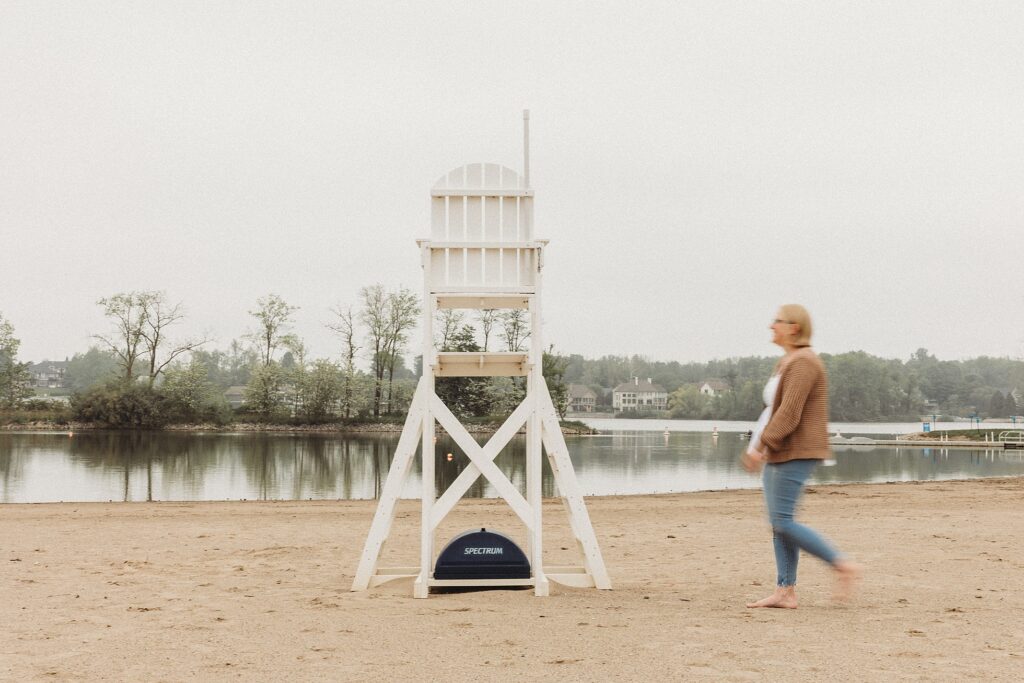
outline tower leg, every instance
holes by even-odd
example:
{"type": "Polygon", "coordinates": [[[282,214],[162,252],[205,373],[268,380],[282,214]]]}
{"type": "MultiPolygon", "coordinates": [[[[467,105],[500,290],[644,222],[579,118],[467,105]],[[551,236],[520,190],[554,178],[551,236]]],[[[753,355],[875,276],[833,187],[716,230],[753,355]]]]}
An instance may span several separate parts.
{"type": "Polygon", "coordinates": [[[434,436],[435,432],[433,416],[429,408],[423,411],[422,444],[422,468],[421,538],[420,575],[414,583],[414,598],[425,598],[429,596],[429,581],[432,572],[433,550],[433,539],[432,510],[436,495],[435,486],[435,459],[434,436]]]}
{"type": "Polygon", "coordinates": [[[586,570],[592,576],[595,586],[600,589],[611,589],[611,585],[592,524],[571,462],[555,409],[545,383],[538,393],[538,397],[543,403],[541,410],[543,425],[544,444],[546,448],[553,475],[567,509],[571,528],[583,554],[586,570]]]}
{"type": "Polygon", "coordinates": [[[542,511],[542,424],[540,418],[535,387],[531,387],[534,391],[528,390],[528,399],[534,407],[527,422],[527,493],[533,521],[533,527],[529,534],[531,567],[533,575],[535,596],[547,596],[549,592],[549,583],[544,571],[543,556],[542,511]]]}
{"type": "Polygon", "coordinates": [[[411,403],[410,408],[370,529],[351,589],[353,591],[366,590],[375,571],[381,550],[389,534],[394,517],[395,509],[415,456],[417,441],[424,423],[423,416],[425,402],[424,391],[424,380],[421,378],[411,403]]]}

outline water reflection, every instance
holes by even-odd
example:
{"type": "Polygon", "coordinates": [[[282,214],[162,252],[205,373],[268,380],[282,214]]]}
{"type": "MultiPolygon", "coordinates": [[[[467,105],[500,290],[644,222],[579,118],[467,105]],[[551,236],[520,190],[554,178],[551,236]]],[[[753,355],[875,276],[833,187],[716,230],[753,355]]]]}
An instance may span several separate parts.
{"type": "MultiPolygon", "coordinates": [[[[197,500],[370,499],[380,496],[398,440],[397,434],[343,436],[307,434],[201,434],[149,432],[81,432],[72,438],[60,433],[0,433],[0,502],[197,500]]],[[[760,481],[741,470],[737,456],[745,445],[738,434],[629,432],[568,439],[570,453],[585,495],[629,494],[758,487],[760,481]]],[[[817,468],[815,482],[894,481],[1024,475],[1024,456],[1020,452],[989,449],[977,450],[837,447],[835,466],[817,468]]],[[[448,487],[469,464],[469,459],[448,436],[440,435],[436,444],[435,484],[439,491],[448,487]]],[[[519,435],[497,457],[496,464],[525,496],[525,439],[519,435]]],[[[420,493],[420,467],[415,463],[402,496],[415,499],[420,493]]],[[[497,495],[482,476],[473,483],[467,495],[481,498],[497,495]]],[[[557,490],[546,461],[541,484],[545,496],[555,495],[557,490]]]]}

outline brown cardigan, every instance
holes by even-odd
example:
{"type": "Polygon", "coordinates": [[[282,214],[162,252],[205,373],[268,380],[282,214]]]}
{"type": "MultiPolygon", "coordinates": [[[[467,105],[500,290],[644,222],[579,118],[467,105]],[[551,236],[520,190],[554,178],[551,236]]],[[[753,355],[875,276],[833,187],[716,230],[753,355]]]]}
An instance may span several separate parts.
{"type": "Polygon", "coordinates": [[[775,394],[771,417],[760,437],[763,450],[769,463],[778,463],[799,459],[826,459],[830,453],[828,437],[828,389],[825,368],[818,356],[808,346],[795,351],[780,362],[780,380],[775,394]]]}

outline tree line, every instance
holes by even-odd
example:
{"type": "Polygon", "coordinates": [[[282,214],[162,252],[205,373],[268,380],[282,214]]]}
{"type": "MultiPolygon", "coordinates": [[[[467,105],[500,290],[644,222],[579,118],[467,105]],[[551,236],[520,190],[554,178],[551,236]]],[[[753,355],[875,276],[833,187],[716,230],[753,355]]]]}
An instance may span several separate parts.
{"type": "MultiPolygon", "coordinates": [[[[64,376],[70,388],[73,418],[115,426],[155,426],[169,422],[227,422],[244,419],[274,422],[316,423],[337,420],[393,420],[404,416],[422,368],[421,357],[409,355],[409,336],[421,316],[421,300],[406,288],[388,289],[379,283],[359,289],[355,304],[334,306],[323,324],[336,334],[336,356],[313,359],[293,327],[298,308],[274,293],[258,299],[249,313],[253,325],[222,349],[214,348],[209,336],[184,337],[174,334],[185,317],[184,307],[160,291],[120,292],[97,302],[109,329],[93,335],[94,345],[69,359],[64,376]],[[243,386],[243,408],[231,409],[225,391],[243,386]]],[[[435,322],[438,348],[450,351],[523,350],[530,333],[524,311],[481,311],[471,320],[466,311],[441,310],[435,322]]],[[[435,388],[459,417],[483,417],[508,413],[525,393],[525,378],[438,378],[435,388]]],[[[33,395],[26,364],[16,362],[18,344],[12,324],[0,319],[0,407],[13,407],[33,395]]],[[[558,376],[559,362],[551,355],[545,365],[556,402],[564,411],[566,391],[558,376]]]]}
{"type": "Polygon", "coordinates": [[[77,417],[105,423],[153,423],[150,414],[162,416],[165,421],[225,421],[237,420],[322,422],[333,419],[379,418],[401,412],[410,395],[414,374],[404,366],[403,356],[410,331],[416,324],[420,310],[417,298],[405,288],[389,291],[379,284],[360,289],[358,306],[334,307],[324,325],[336,333],[339,353],[333,358],[311,358],[304,341],[293,331],[298,308],[274,293],[260,298],[249,312],[253,325],[224,349],[212,348],[209,337],[177,339],[170,329],[183,319],[181,304],[168,305],[165,293],[148,291],[121,293],[99,301],[111,330],[93,336],[98,344],[71,359],[66,374],[73,390],[72,405],[77,417]],[[244,402],[242,411],[231,411],[224,391],[242,386],[244,402]],[[357,368],[357,359],[363,349],[369,351],[369,373],[357,368]],[[129,419],[133,410],[143,417],[129,419]],[[107,416],[112,409],[125,414],[107,416]]]}
{"type": "MultiPolygon", "coordinates": [[[[941,361],[921,347],[905,360],[883,358],[859,351],[836,354],[820,353],[829,375],[830,418],[835,421],[915,421],[924,415],[999,418],[1022,414],[1024,407],[1016,401],[1011,391],[1024,392],[1024,361],[1002,358],[983,357],[958,361],[941,361]]],[[[763,408],[762,389],[779,358],[754,356],[688,363],[652,361],[641,356],[607,356],[590,360],[574,353],[566,358],[565,382],[588,385],[599,397],[599,407],[611,410],[611,389],[633,377],[650,378],[669,392],[669,416],[682,419],[755,420],[763,408]],[[714,398],[700,394],[699,385],[709,379],[720,379],[730,388],[714,398]]]]}
{"type": "MultiPolygon", "coordinates": [[[[93,336],[94,346],[70,358],[66,371],[76,417],[115,424],[151,424],[156,421],[229,421],[243,419],[268,421],[395,420],[405,414],[423,361],[409,350],[410,336],[421,314],[421,300],[406,288],[389,289],[377,283],[360,289],[353,304],[332,307],[323,324],[334,332],[337,343],[334,357],[312,358],[293,329],[297,308],[273,293],[258,299],[249,313],[253,324],[224,348],[213,348],[210,336],[182,337],[174,334],[185,317],[185,308],[158,291],[121,292],[97,301],[109,329],[93,336]],[[232,411],[224,394],[230,387],[243,387],[244,408],[232,411]]],[[[986,357],[946,362],[920,348],[905,360],[880,358],[861,351],[821,355],[830,376],[831,419],[838,421],[916,420],[923,415],[1005,417],[1024,411],[1010,391],[1024,389],[1024,361],[986,357]]],[[[560,355],[549,349],[544,355],[544,373],[556,403],[564,412],[569,382],[590,386],[598,396],[599,406],[611,410],[611,389],[633,377],[649,377],[668,391],[671,418],[755,420],[763,407],[761,392],[778,358],[756,356],[699,362],[653,361],[638,355],[588,359],[578,354],[560,355]],[[697,387],[707,379],[721,379],[730,389],[714,397],[703,396],[697,387]]],[[[531,334],[525,310],[439,311],[434,326],[438,348],[448,351],[525,351],[531,334]]],[[[462,418],[507,414],[525,395],[525,378],[438,378],[435,391],[462,418]]],[[[26,364],[18,361],[19,342],[12,323],[0,315],[0,409],[11,409],[33,396],[26,364]]]]}

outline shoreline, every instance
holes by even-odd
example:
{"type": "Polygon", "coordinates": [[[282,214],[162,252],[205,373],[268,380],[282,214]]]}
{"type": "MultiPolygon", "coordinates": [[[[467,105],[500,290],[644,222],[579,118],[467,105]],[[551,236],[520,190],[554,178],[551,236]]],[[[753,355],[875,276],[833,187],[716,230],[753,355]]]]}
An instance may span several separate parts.
{"type": "MultiPolygon", "coordinates": [[[[0,513],[5,507],[22,506],[120,506],[126,505],[187,506],[246,504],[269,505],[352,503],[377,505],[379,498],[274,498],[261,500],[253,499],[159,500],[102,500],[11,502],[0,502],[0,513]]],[[[922,479],[863,482],[852,481],[848,482],[809,483],[804,490],[806,494],[820,493],[822,489],[875,486],[880,487],[891,486],[895,487],[937,484],[962,484],[982,482],[998,482],[1011,483],[1019,481],[1024,485],[1024,474],[1016,475],[997,475],[986,477],[943,479],[922,479]]],[[[584,496],[585,501],[609,499],[654,499],[685,496],[714,495],[723,495],[754,492],[759,496],[763,495],[763,486],[759,484],[745,487],[645,493],[626,493],[584,496]]],[[[499,497],[467,497],[462,500],[480,503],[502,503],[499,497]]],[[[399,498],[401,504],[414,504],[419,498],[399,498]]],[[[557,497],[544,497],[544,504],[559,502],[557,497]]]]}
{"type": "MultiPolygon", "coordinates": [[[[747,610],[742,604],[770,592],[776,570],[760,492],[749,490],[586,498],[613,586],[611,592],[554,587],[548,599],[515,589],[431,595],[427,600],[413,600],[408,579],[357,594],[348,590],[377,501],[0,504],[0,581],[10,597],[0,604],[2,677],[14,680],[267,680],[389,680],[423,675],[452,680],[815,680],[832,679],[1015,680],[1024,661],[1019,580],[1024,573],[1024,549],[1014,531],[1024,525],[1024,477],[995,479],[811,486],[798,515],[867,567],[866,578],[852,604],[830,602],[832,578],[824,565],[805,555],[800,562],[798,610],[747,610]]],[[[502,500],[463,500],[437,533],[438,549],[455,534],[484,522],[522,541],[521,525],[502,500]]],[[[382,563],[415,564],[418,553],[418,501],[401,501],[382,563]]],[[[545,561],[550,565],[574,563],[575,550],[559,500],[544,499],[545,561]]]]}
{"type": "MultiPolygon", "coordinates": [[[[347,425],[335,423],[315,425],[293,425],[254,423],[234,423],[227,425],[205,424],[173,424],[155,428],[132,429],[128,428],[113,428],[78,422],[57,423],[50,421],[32,421],[34,422],[0,424],[0,433],[76,432],[109,431],[129,433],[135,431],[187,433],[254,433],[339,434],[400,434],[405,426],[399,423],[361,423],[347,425]]],[[[832,446],[884,446],[966,448],[1003,448],[1003,442],[984,441],[980,434],[987,431],[994,440],[999,429],[973,430],[976,434],[956,434],[957,438],[949,440],[949,430],[935,433],[911,432],[890,440],[861,437],[829,437],[832,446]]],[[[598,435],[606,432],[569,419],[560,425],[565,436],[598,435]]],[[[478,424],[464,424],[470,434],[493,434],[500,427],[500,423],[478,424]]],[[[443,427],[437,425],[435,433],[444,434],[443,427]]],[[[525,426],[516,433],[525,434],[525,426]]],[[[699,429],[692,433],[706,433],[699,429]]],[[[1017,447],[1015,443],[1008,448],[1017,447]]]]}
{"type": "MultiPolygon", "coordinates": [[[[37,421],[22,423],[8,423],[0,425],[0,432],[14,433],[21,432],[58,432],[103,431],[130,432],[134,431],[215,433],[247,432],[331,434],[390,434],[401,433],[404,427],[403,423],[364,423],[348,425],[333,423],[317,425],[290,425],[255,423],[234,423],[227,425],[203,424],[179,424],[167,425],[157,428],[135,429],[113,428],[100,426],[90,423],[69,422],[62,424],[46,421],[37,421]]],[[[477,424],[464,424],[468,432],[479,434],[491,434],[500,428],[500,423],[477,424]]],[[[599,431],[588,427],[562,423],[561,428],[564,435],[578,435],[595,434],[599,431]]],[[[436,429],[437,434],[444,433],[439,424],[436,429]]],[[[525,428],[521,428],[518,433],[525,433],[525,428]]]]}

